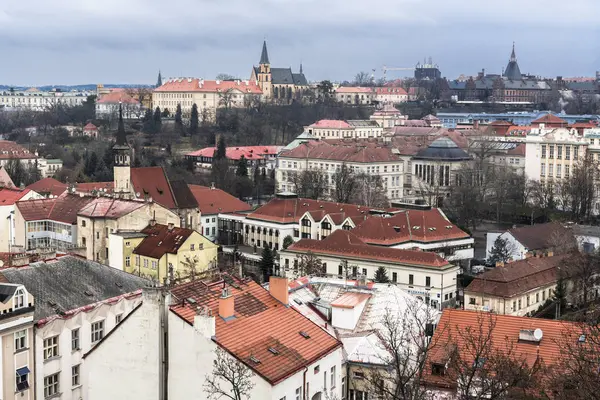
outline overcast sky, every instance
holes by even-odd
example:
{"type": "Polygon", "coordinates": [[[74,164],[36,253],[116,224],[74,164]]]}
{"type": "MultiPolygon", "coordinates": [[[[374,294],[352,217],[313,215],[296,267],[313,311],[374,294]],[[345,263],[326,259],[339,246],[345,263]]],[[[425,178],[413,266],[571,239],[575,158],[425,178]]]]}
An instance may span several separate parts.
{"type": "MultiPolygon", "coordinates": [[[[202,0],[0,0],[0,84],[28,85],[102,83],[155,83],[159,68],[165,77],[189,76],[213,79],[220,71],[248,79],[253,64],[258,64],[263,37],[267,39],[271,64],[275,67],[292,67],[296,71],[301,61],[308,80],[350,80],[359,71],[376,69],[375,76],[381,76],[381,66],[411,67],[430,55],[447,78],[455,78],[460,74],[474,74],[483,68],[497,74],[506,65],[514,40],[521,71],[546,76],[592,76],[600,67],[600,0],[202,0]]],[[[407,72],[388,72],[388,78],[401,77],[407,72]]]]}

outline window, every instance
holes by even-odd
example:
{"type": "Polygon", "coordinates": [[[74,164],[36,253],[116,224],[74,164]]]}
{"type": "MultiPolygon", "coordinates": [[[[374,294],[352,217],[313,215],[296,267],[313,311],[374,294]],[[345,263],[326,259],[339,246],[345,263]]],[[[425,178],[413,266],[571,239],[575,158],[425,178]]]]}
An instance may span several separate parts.
{"type": "Polygon", "coordinates": [[[346,393],[346,377],[342,377],[341,379],[342,385],[342,399],[345,399],[346,393]]]}
{"type": "Polygon", "coordinates": [[[556,177],[559,178],[561,177],[561,165],[557,165],[556,172],[556,177]]]}
{"type": "Polygon", "coordinates": [[[475,305],[476,303],[476,299],[473,297],[472,296],[469,300],[469,304],[471,305],[475,305]]]}
{"type": "Polygon", "coordinates": [[[570,172],[570,167],[569,165],[565,165],[565,178],[569,178],[570,172]]]}
{"type": "Polygon", "coordinates": [[[109,228],[107,228],[109,227],[105,228],[105,237],[108,238],[109,234],[109,228]]]}
{"type": "Polygon", "coordinates": [[[522,309],[521,308],[521,299],[519,299],[518,302],[518,310],[522,309]]]}
{"type": "Polygon", "coordinates": [[[44,360],[46,360],[54,357],[58,357],[59,353],[58,342],[58,336],[55,336],[50,338],[44,339],[43,343],[44,349],[44,360]]]}
{"type": "Polygon", "coordinates": [[[104,335],[104,320],[100,320],[102,321],[98,321],[91,324],[91,343],[95,343],[102,339],[104,335]]]}
{"type": "Polygon", "coordinates": [[[565,160],[570,160],[570,154],[571,146],[565,146],[565,160]]]}
{"type": "Polygon", "coordinates": [[[128,241],[126,242],[125,243],[126,247],[130,247],[131,245],[132,244],[128,241]]]}
{"type": "Polygon", "coordinates": [[[86,227],[86,221],[82,219],[81,224],[82,227],[86,227]]]}
{"type": "Polygon", "coordinates": [[[195,251],[195,244],[190,244],[190,251],[195,251]]]}
{"type": "Polygon", "coordinates": [[[530,306],[530,298],[529,294],[526,298],[526,302],[527,306],[530,306]]]}
{"type": "Polygon", "coordinates": [[[512,305],[512,309],[513,311],[516,310],[516,301],[513,301],[512,305]]]}
{"type": "Polygon", "coordinates": [[[336,366],[332,366],[334,367],[331,367],[330,376],[331,381],[330,385],[330,389],[332,389],[333,390],[336,386],[336,366]]]}
{"type": "Polygon", "coordinates": [[[314,367],[314,374],[316,374],[320,372],[320,366],[318,365],[314,367]]]}
{"type": "Polygon", "coordinates": [[[413,274],[409,274],[409,285],[413,285],[414,283],[414,276],[413,274]]]}
{"type": "Polygon", "coordinates": [[[115,316],[115,324],[119,324],[122,320],[122,314],[119,314],[115,316]]]}
{"type": "Polygon", "coordinates": [[[99,239],[100,233],[99,235],[99,231],[97,231],[96,234],[96,239],[99,239]]]}
{"type": "Polygon", "coordinates": [[[302,387],[297,387],[295,391],[295,400],[301,400],[302,398],[302,387]]]}
{"type": "Polygon", "coordinates": [[[536,293],[536,303],[540,302],[539,301],[539,293],[536,293]]]}
{"type": "Polygon", "coordinates": [[[542,301],[545,301],[546,299],[546,293],[545,289],[542,293],[542,301]]]}
{"type": "Polygon", "coordinates": [[[149,260],[145,259],[144,258],[143,263],[144,268],[148,268],[148,261],[149,260]]]}
{"type": "Polygon", "coordinates": [[[574,146],[573,159],[576,160],[579,158],[578,155],[578,146],[574,146]]]}
{"type": "Polygon", "coordinates": [[[426,287],[430,287],[431,285],[431,277],[427,276],[426,277],[426,284],[425,282],[426,287]]]}
{"type": "Polygon", "coordinates": [[[355,390],[351,389],[349,392],[349,399],[352,400],[368,400],[368,393],[357,390],[355,390]]]}
{"type": "Polygon", "coordinates": [[[57,373],[44,377],[44,397],[48,397],[53,396],[59,394],[59,373],[57,373]]]}
{"type": "Polygon", "coordinates": [[[564,146],[558,145],[557,148],[557,159],[562,159],[562,147],[564,146]]]}
{"type": "Polygon", "coordinates": [[[553,169],[554,165],[553,164],[549,164],[549,168],[548,175],[549,177],[553,177],[553,169]]]}
{"type": "Polygon", "coordinates": [[[353,371],[352,377],[353,376],[354,380],[355,379],[361,380],[365,378],[365,376],[364,372],[358,371],[353,371]]]}
{"type": "Polygon", "coordinates": [[[28,380],[28,376],[30,372],[29,368],[26,366],[20,368],[16,370],[16,390],[17,392],[21,392],[27,390],[29,387],[28,380]]]}
{"type": "Polygon", "coordinates": [[[540,174],[541,176],[545,176],[546,172],[546,164],[541,164],[541,170],[540,174]]]}
{"type": "Polygon", "coordinates": [[[20,288],[16,292],[13,298],[13,309],[16,310],[25,307],[25,293],[24,289],[20,288]]]}
{"type": "Polygon", "coordinates": [[[125,265],[126,267],[130,267],[131,261],[130,263],[131,259],[130,261],[130,256],[126,256],[125,259],[125,265]]]}
{"type": "Polygon", "coordinates": [[[327,371],[324,371],[323,376],[323,389],[326,390],[327,390],[327,371]]]}
{"type": "Polygon", "coordinates": [[[541,148],[541,158],[546,158],[546,145],[542,145],[541,148]]]}
{"type": "Polygon", "coordinates": [[[22,331],[15,332],[14,336],[15,342],[15,351],[21,350],[27,347],[27,330],[20,330],[22,331]]]}
{"type": "Polygon", "coordinates": [[[72,346],[71,347],[74,352],[74,350],[78,350],[80,349],[79,342],[79,328],[78,328],[71,330],[71,342],[72,346]]]}
{"type": "Polygon", "coordinates": [[[80,365],[74,365],[76,366],[72,366],[72,386],[74,387],[80,385],[80,365]]]}

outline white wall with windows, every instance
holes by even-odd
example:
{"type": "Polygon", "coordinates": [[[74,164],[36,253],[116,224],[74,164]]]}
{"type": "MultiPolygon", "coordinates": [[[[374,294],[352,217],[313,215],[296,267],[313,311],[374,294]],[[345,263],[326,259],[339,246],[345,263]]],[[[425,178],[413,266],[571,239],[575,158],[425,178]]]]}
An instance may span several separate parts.
{"type": "Polygon", "coordinates": [[[74,247],[77,241],[77,226],[52,220],[40,220],[38,221],[30,221],[26,222],[26,244],[28,250],[49,247],[55,247],[60,250],[65,250],[74,247]]]}
{"type": "Polygon", "coordinates": [[[81,311],[67,314],[64,318],[56,316],[39,321],[35,336],[35,348],[36,364],[35,368],[36,390],[36,398],[41,399],[60,395],[61,400],[86,398],[86,389],[83,385],[82,377],[87,367],[93,370],[93,366],[85,365],[82,357],[86,353],[105,336],[129,313],[141,302],[141,295],[128,299],[123,297],[114,303],[106,303],[94,304],[84,307],[81,311]]]}
{"type": "Polygon", "coordinates": [[[200,219],[200,225],[198,231],[204,236],[210,240],[214,242],[218,237],[218,214],[207,215],[203,214],[200,219]]]}

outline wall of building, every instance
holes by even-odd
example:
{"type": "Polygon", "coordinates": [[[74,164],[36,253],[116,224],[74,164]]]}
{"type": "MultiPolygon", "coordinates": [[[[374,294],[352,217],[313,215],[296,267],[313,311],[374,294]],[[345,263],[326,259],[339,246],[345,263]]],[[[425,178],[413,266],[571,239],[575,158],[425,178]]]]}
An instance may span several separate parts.
{"type": "Polygon", "coordinates": [[[0,394],[2,399],[25,400],[33,400],[35,391],[34,364],[34,355],[33,346],[34,342],[33,323],[33,312],[27,314],[5,319],[0,324],[0,370],[1,374],[0,383],[0,394]],[[22,392],[17,392],[16,385],[16,370],[23,367],[28,367],[31,372],[28,377],[30,388],[22,392]],[[26,330],[26,348],[15,352],[15,332],[26,330]]]}
{"type": "Polygon", "coordinates": [[[210,215],[203,214],[199,220],[198,231],[208,239],[214,242],[218,237],[218,214],[214,214],[210,215]]]}
{"type": "Polygon", "coordinates": [[[499,233],[493,232],[489,232],[486,236],[486,259],[490,258],[492,249],[497,238],[501,237],[502,239],[507,241],[507,248],[512,250],[511,255],[512,260],[521,260],[525,258],[528,251],[529,250],[519,242],[508,232],[499,233]]]}
{"type": "Polygon", "coordinates": [[[491,311],[500,314],[519,316],[524,316],[539,309],[540,306],[544,304],[546,300],[552,298],[552,294],[556,286],[556,282],[550,284],[541,286],[525,293],[507,298],[503,298],[479,293],[470,292],[465,289],[465,309],[470,310],[476,310],[491,311]]]}
{"type": "MultiPolygon", "coordinates": [[[[122,320],[141,302],[141,296],[130,299],[122,299],[113,304],[102,304],[92,310],[80,312],[68,319],[58,318],[44,325],[37,328],[35,338],[36,374],[36,398],[44,399],[44,377],[54,374],[59,372],[59,391],[63,393],[64,399],[74,399],[87,398],[85,395],[87,391],[86,383],[83,379],[90,371],[94,370],[94,366],[84,362],[82,357],[96,344],[92,343],[91,324],[100,321],[104,321],[104,337],[117,326],[117,315],[122,320]],[[44,358],[44,339],[58,335],[58,345],[59,356],[46,360],[44,358]],[[80,364],[80,385],[72,386],[72,367],[80,364]],[[73,329],[79,329],[79,349],[72,349],[72,333],[73,329]]],[[[102,360],[112,365],[112,355],[102,360]]],[[[112,398],[123,398],[123,394],[112,398]]],[[[117,389],[123,390],[123,387],[117,389]]]]}

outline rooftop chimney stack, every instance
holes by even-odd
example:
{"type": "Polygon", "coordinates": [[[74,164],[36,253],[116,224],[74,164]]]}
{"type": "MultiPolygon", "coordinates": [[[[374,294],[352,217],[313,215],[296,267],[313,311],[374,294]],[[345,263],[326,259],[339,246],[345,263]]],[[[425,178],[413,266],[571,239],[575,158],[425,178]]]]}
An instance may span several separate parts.
{"type": "Polygon", "coordinates": [[[225,320],[229,320],[234,318],[234,297],[230,293],[230,291],[228,287],[224,285],[221,296],[219,299],[219,316],[225,320]]]}
{"type": "Polygon", "coordinates": [[[289,305],[289,300],[288,281],[286,277],[272,275],[269,279],[269,291],[272,296],[279,301],[285,305],[289,305]]]}
{"type": "Polygon", "coordinates": [[[215,318],[212,314],[211,310],[206,306],[204,307],[200,307],[197,309],[197,313],[194,317],[194,328],[202,335],[207,338],[211,338],[216,335],[215,318]]]}
{"type": "Polygon", "coordinates": [[[168,230],[171,231],[174,229],[174,223],[168,223],[168,230]]]}

